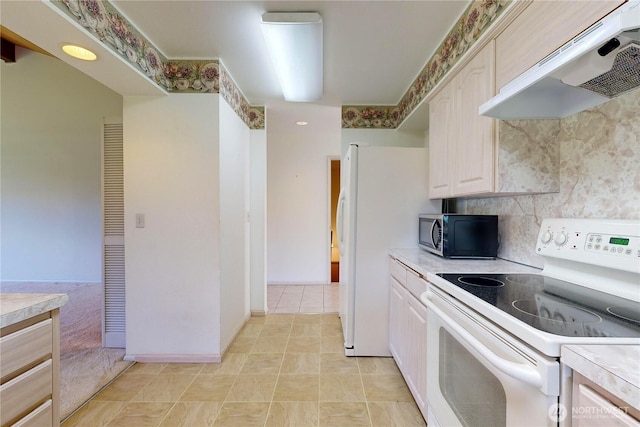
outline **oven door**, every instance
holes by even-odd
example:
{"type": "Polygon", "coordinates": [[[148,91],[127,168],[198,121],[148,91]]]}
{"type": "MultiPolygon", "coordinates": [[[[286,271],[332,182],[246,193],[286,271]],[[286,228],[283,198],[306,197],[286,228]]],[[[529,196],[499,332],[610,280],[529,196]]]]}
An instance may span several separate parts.
{"type": "Polygon", "coordinates": [[[428,426],[494,426],[557,426],[557,410],[559,391],[559,361],[544,356],[518,342],[497,327],[475,313],[469,314],[470,310],[446,294],[432,286],[420,299],[429,307],[427,326],[428,333],[427,346],[435,354],[427,361],[427,378],[428,422],[428,426]]]}

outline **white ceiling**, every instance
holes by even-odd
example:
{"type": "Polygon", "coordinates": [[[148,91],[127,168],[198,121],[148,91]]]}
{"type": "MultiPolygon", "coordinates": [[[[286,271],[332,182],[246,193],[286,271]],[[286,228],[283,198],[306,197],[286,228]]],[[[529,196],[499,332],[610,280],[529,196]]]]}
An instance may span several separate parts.
{"type": "MultiPolygon", "coordinates": [[[[172,59],[220,58],[251,105],[270,105],[283,99],[260,29],[260,16],[267,11],[317,11],[322,15],[324,24],[324,95],[320,103],[326,105],[396,105],[455,22],[468,5],[470,1],[401,1],[266,1],[119,0],[111,2],[166,56],[172,59]]],[[[38,18],[43,14],[40,2],[2,0],[2,25],[58,56],[59,49],[51,44],[70,40],[73,25],[52,25],[52,19],[38,18]]],[[[92,66],[81,70],[89,74],[109,75],[108,67],[114,67],[115,73],[122,73],[121,64],[104,61],[100,73],[92,66]]],[[[120,90],[104,83],[121,93],[129,89],[129,85],[120,90]]],[[[71,60],[62,59],[79,68],[77,61],[71,60]]]]}
{"type": "MultiPolygon", "coordinates": [[[[128,0],[112,0],[112,4],[149,40],[169,59],[220,59],[223,63],[251,105],[266,105],[274,111],[291,112],[291,124],[305,111],[307,117],[314,117],[313,108],[298,109],[295,104],[285,103],[260,28],[260,17],[265,12],[298,11],[316,11],[322,15],[324,26],[324,95],[317,105],[338,107],[342,105],[396,105],[468,5],[470,0],[400,0],[382,1],[346,0],[332,1],[312,0],[308,1],[128,0]]],[[[122,95],[161,95],[164,91],[87,33],[80,25],[70,23],[68,17],[46,1],[2,0],[0,6],[2,25],[46,50],[122,95]],[[75,42],[96,51],[100,59],[93,64],[62,55],[60,49],[62,42],[75,42]]],[[[422,107],[403,123],[404,130],[424,130],[428,119],[422,107]]],[[[325,123],[325,112],[320,111],[311,121],[325,123]]]]}
{"type": "Polygon", "coordinates": [[[353,104],[396,105],[422,68],[469,3],[468,1],[200,1],[143,1],[119,0],[112,3],[170,58],[220,58],[252,105],[263,105],[282,97],[272,64],[266,50],[260,27],[260,17],[264,12],[295,11],[318,11],[324,19],[324,95],[322,103],[332,105],[353,104]]]}

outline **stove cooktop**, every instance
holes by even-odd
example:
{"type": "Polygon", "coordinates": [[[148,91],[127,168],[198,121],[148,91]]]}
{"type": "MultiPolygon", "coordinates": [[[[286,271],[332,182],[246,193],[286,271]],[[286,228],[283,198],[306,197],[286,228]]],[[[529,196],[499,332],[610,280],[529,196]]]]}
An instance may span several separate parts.
{"type": "Polygon", "coordinates": [[[534,328],[547,333],[569,337],[605,337],[636,338],[640,337],[640,303],[632,301],[571,283],[536,274],[452,274],[437,275],[465,291],[534,328]]]}

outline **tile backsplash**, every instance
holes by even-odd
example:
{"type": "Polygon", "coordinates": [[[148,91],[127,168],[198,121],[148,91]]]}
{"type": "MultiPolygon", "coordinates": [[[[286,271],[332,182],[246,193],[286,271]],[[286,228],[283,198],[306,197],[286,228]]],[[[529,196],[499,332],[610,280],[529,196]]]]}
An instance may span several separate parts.
{"type": "Polygon", "coordinates": [[[550,217],[640,219],[640,90],[636,90],[599,106],[560,120],[560,130],[557,143],[560,147],[560,160],[559,164],[560,192],[547,194],[479,199],[469,199],[466,203],[466,212],[473,214],[500,214],[501,244],[498,257],[538,267],[543,267],[543,259],[535,253],[535,243],[542,220],[550,217]]]}

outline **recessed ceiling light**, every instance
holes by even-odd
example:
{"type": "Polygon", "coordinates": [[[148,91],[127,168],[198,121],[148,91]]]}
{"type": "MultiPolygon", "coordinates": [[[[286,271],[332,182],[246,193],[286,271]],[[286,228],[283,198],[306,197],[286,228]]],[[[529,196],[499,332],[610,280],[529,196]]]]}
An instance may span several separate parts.
{"type": "Polygon", "coordinates": [[[296,125],[300,126],[304,126],[308,125],[308,122],[306,121],[296,121],[296,125]]]}
{"type": "Polygon", "coordinates": [[[79,46],[70,44],[66,44],[62,46],[62,50],[67,54],[75,58],[87,61],[92,61],[97,59],[97,55],[93,52],[89,50],[79,46]]]}

